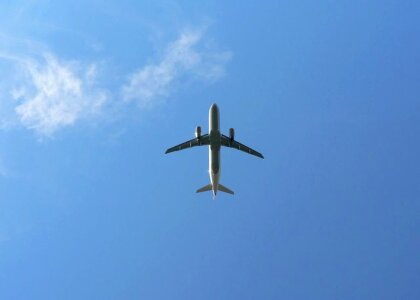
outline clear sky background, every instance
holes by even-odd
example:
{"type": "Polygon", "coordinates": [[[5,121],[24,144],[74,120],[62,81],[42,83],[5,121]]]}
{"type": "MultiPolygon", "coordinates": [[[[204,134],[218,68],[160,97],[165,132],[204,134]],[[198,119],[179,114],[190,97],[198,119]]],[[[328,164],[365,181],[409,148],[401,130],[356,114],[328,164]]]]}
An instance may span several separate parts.
{"type": "Polygon", "coordinates": [[[420,5],[418,1],[273,1],[129,1],[40,1],[1,1],[0,12],[0,299],[420,299],[420,70],[420,5]],[[208,183],[208,153],[205,147],[164,155],[165,149],[191,138],[198,124],[207,132],[209,107],[214,101],[219,105],[223,132],[234,126],[238,140],[265,154],[264,160],[230,149],[222,149],[222,183],[236,192],[235,196],[219,194],[214,202],[210,193],[195,194],[196,189],[208,183]]]}

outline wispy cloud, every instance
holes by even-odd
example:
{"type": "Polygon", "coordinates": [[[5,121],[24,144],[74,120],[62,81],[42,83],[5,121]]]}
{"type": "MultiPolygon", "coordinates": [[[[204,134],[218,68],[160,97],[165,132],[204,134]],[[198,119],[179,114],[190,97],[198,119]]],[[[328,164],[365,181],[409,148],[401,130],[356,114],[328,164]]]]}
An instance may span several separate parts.
{"type": "Polygon", "coordinates": [[[78,120],[92,115],[98,113],[107,99],[107,95],[106,91],[95,86],[96,67],[94,64],[82,67],[81,63],[61,61],[51,54],[46,54],[40,61],[28,60],[20,64],[25,74],[25,79],[12,89],[10,93],[13,99],[18,103],[15,109],[16,114],[23,125],[28,128],[34,130],[41,135],[50,136],[59,129],[73,124],[78,120]]]}
{"type": "Polygon", "coordinates": [[[156,99],[169,96],[176,81],[183,76],[190,76],[207,81],[214,81],[225,75],[225,66],[232,56],[230,52],[218,52],[201,46],[204,32],[200,31],[186,31],[181,34],[178,39],[169,45],[160,61],[154,64],[147,65],[139,69],[130,75],[127,83],[122,87],[122,96],[125,102],[135,102],[141,107],[148,107],[154,104],[156,99]]]}
{"type": "Polygon", "coordinates": [[[73,125],[83,120],[90,120],[98,115],[112,114],[128,103],[136,103],[140,108],[151,107],[160,100],[167,97],[186,81],[197,80],[205,82],[214,82],[225,75],[225,68],[232,55],[230,51],[219,51],[205,35],[205,30],[187,30],[182,32],[176,40],[166,46],[161,53],[160,58],[151,63],[139,68],[127,76],[127,80],[116,90],[109,89],[99,82],[98,77],[103,78],[105,74],[98,74],[98,64],[76,60],[65,60],[48,50],[46,46],[30,40],[19,40],[0,33],[0,55],[0,76],[7,78],[0,83],[0,128],[8,128],[17,124],[34,131],[41,137],[51,137],[59,130],[73,125]],[[4,67],[6,62],[8,66],[4,67]]]}

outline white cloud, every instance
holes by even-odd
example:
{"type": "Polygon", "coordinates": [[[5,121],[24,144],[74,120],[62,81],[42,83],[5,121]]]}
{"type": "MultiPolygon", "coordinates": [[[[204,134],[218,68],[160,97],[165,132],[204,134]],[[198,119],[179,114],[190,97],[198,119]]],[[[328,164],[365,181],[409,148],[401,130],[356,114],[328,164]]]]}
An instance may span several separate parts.
{"type": "Polygon", "coordinates": [[[45,136],[50,136],[55,132],[61,128],[74,124],[77,120],[91,116],[99,112],[101,108],[107,99],[107,94],[105,90],[96,87],[94,81],[96,74],[96,69],[95,65],[90,65],[86,67],[82,67],[80,63],[60,61],[53,55],[49,54],[44,56],[42,60],[35,61],[31,60],[26,60],[22,65],[26,75],[25,79],[20,85],[15,87],[10,91],[11,95],[18,103],[15,109],[16,114],[23,125],[28,128],[34,130],[38,133],[45,136]]]}
{"type": "Polygon", "coordinates": [[[123,98],[126,102],[133,101],[137,102],[142,107],[147,107],[152,105],[159,98],[168,96],[173,88],[174,82],[183,76],[187,75],[207,81],[214,81],[225,75],[225,64],[231,59],[231,52],[215,52],[208,49],[200,50],[197,49],[203,38],[203,31],[186,31],[181,34],[179,38],[168,46],[161,61],[155,64],[150,64],[138,70],[129,76],[128,83],[123,86],[122,91],[123,98]]]}
{"type": "Polygon", "coordinates": [[[103,87],[97,80],[99,71],[96,64],[83,63],[79,61],[70,61],[64,60],[49,52],[47,47],[31,40],[10,38],[0,32],[0,75],[3,79],[0,83],[0,128],[5,129],[19,125],[34,131],[41,136],[51,136],[61,129],[71,126],[83,120],[91,120],[100,113],[105,113],[109,116],[117,115],[122,108],[121,104],[135,103],[141,108],[154,106],[157,99],[162,99],[169,96],[179,85],[186,81],[199,80],[211,83],[221,78],[225,73],[225,66],[231,58],[231,53],[227,51],[219,51],[210,45],[211,41],[204,37],[204,30],[185,31],[174,41],[165,48],[157,62],[148,64],[127,76],[128,80],[115,92],[103,87]],[[111,103],[110,96],[114,93],[121,97],[123,101],[111,103]],[[40,53],[50,53],[40,56],[40,53]]]}

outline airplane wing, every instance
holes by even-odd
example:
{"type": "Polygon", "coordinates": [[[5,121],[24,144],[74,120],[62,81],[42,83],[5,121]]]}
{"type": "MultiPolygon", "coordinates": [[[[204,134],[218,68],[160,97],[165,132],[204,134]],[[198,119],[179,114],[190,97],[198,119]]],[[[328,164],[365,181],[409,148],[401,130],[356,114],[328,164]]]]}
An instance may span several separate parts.
{"type": "Polygon", "coordinates": [[[181,150],[197,146],[208,145],[209,145],[209,135],[207,134],[203,134],[205,135],[200,136],[200,138],[195,138],[175,146],[170,148],[166,150],[165,154],[171,153],[172,152],[181,150]]]}
{"type": "Polygon", "coordinates": [[[224,135],[222,135],[221,138],[221,144],[224,146],[237,149],[252,155],[254,155],[261,158],[264,158],[262,154],[251,148],[242,144],[235,140],[232,140],[228,137],[224,135]]]}

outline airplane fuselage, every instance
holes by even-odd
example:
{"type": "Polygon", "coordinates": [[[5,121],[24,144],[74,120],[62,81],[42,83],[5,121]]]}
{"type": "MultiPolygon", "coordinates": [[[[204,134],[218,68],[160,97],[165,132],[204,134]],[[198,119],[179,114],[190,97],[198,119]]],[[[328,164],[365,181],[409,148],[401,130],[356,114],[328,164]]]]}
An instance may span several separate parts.
{"type": "Polygon", "coordinates": [[[214,104],[210,107],[209,114],[209,137],[210,141],[209,146],[209,174],[212,186],[213,195],[215,196],[217,193],[220,175],[221,173],[221,165],[220,158],[221,140],[220,123],[219,114],[219,110],[216,104],[214,104]]]}

